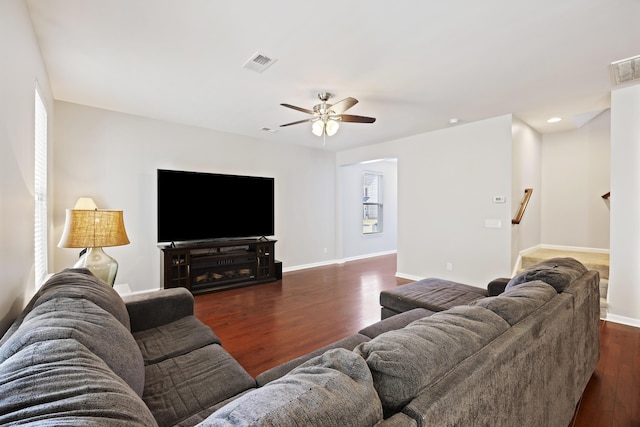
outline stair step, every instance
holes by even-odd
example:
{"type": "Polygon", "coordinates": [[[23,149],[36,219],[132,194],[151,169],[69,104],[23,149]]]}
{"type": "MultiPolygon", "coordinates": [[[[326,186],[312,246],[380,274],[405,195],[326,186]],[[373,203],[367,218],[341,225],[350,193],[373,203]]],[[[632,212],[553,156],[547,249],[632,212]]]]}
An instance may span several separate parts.
{"type": "Polygon", "coordinates": [[[609,279],[609,254],[605,253],[574,251],[551,249],[539,249],[522,256],[522,268],[526,268],[545,260],[557,257],[571,257],[581,262],[587,269],[598,271],[601,279],[609,279]]]}
{"type": "Polygon", "coordinates": [[[590,252],[561,250],[555,249],[538,249],[521,257],[521,270],[548,259],[559,257],[571,257],[581,262],[588,270],[595,270],[599,272],[600,278],[599,288],[600,294],[600,317],[605,319],[608,311],[607,299],[609,270],[609,254],[605,253],[590,252]]]}

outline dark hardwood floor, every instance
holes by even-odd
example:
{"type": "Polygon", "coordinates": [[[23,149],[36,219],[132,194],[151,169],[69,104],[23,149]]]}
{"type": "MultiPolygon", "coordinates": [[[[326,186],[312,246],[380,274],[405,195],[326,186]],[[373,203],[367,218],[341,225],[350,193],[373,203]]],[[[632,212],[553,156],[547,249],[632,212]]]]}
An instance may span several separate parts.
{"type": "Polygon", "coordinates": [[[600,331],[601,343],[601,350],[600,359],[595,371],[583,394],[582,398],[575,416],[573,426],[607,427],[611,426],[630,427],[640,427],[640,328],[636,328],[611,322],[601,321],[600,331]]]}
{"type": "MultiPolygon", "coordinates": [[[[396,255],[387,255],[335,265],[320,267],[285,273],[280,281],[195,296],[195,315],[212,328],[222,341],[223,345],[253,377],[269,368],[347,336],[380,319],[379,292],[410,281],[394,277],[396,266],[396,255]]],[[[601,359],[588,385],[571,425],[579,427],[640,427],[640,329],[608,322],[601,322],[601,359]]]]}

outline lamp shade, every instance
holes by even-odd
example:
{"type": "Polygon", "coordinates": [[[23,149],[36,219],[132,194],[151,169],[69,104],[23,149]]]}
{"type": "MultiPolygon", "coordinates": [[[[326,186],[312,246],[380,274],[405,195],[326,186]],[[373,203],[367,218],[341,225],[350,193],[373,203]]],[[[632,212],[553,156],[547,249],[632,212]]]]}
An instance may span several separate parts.
{"type": "Polygon", "coordinates": [[[115,210],[89,210],[67,209],[64,230],[58,246],[68,248],[84,248],[105,247],[125,245],[130,243],[125,229],[123,217],[123,211],[115,210]]]}
{"type": "Polygon", "coordinates": [[[73,209],[80,210],[93,210],[97,209],[97,206],[92,198],[88,197],[82,197],[78,198],[73,208],[73,209]]]}

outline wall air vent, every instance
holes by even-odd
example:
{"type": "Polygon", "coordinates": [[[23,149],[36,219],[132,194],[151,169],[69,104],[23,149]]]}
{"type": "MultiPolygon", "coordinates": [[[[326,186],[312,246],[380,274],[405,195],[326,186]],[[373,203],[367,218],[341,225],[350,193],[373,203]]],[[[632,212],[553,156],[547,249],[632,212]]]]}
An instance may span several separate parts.
{"type": "Polygon", "coordinates": [[[614,82],[616,85],[625,83],[640,79],[640,55],[637,56],[617,61],[611,63],[611,68],[614,82]]]}
{"type": "Polygon", "coordinates": [[[261,73],[271,66],[271,65],[277,61],[277,59],[272,58],[263,54],[256,52],[253,56],[246,61],[241,67],[244,68],[255,71],[261,73]]]}

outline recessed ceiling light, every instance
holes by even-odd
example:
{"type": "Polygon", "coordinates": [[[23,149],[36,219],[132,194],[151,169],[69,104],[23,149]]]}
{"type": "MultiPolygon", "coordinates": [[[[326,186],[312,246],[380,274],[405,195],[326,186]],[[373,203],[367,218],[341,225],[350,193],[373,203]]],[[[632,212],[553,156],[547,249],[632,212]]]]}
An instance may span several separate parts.
{"type": "Polygon", "coordinates": [[[547,123],[556,123],[561,121],[563,119],[559,117],[553,117],[549,119],[548,118],[547,123]]]}
{"type": "Polygon", "coordinates": [[[450,118],[448,121],[450,125],[454,125],[459,123],[460,121],[460,119],[458,118],[450,118]]]}

